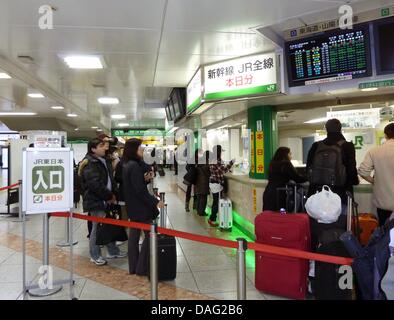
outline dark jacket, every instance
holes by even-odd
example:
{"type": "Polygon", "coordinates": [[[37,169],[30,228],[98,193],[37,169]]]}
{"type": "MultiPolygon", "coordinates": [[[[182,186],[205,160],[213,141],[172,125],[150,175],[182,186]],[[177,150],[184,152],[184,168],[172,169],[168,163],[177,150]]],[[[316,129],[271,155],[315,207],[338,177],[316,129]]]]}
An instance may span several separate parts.
{"type": "Polygon", "coordinates": [[[97,158],[87,153],[84,160],[88,160],[86,165],[81,172],[81,182],[83,193],[83,207],[84,211],[105,210],[107,207],[106,201],[110,200],[116,192],[116,185],[114,180],[111,162],[107,159],[106,161],[107,167],[97,158]],[[107,189],[108,177],[110,177],[112,184],[112,191],[107,189]]]}
{"type": "Polygon", "coordinates": [[[283,161],[279,162],[272,162],[269,171],[268,185],[265,189],[263,196],[263,210],[279,211],[281,207],[282,208],[286,208],[286,193],[283,191],[277,191],[278,188],[283,188],[291,181],[298,183],[303,183],[307,181],[306,178],[298,174],[296,170],[290,161],[283,161]]]}
{"type": "MultiPolygon", "coordinates": [[[[339,187],[333,187],[332,191],[337,194],[341,197],[342,203],[347,204],[347,198],[346,191],[353,193],[353,186],[359,184],[359,180],[358,175],[356,164],[356,157],[354,144],[351,142],[346,142],[341,146],[343,154],[342,155],[343,163],[346,168],[346,173],[347,177],[345,186],[339,187]]],[[[340,140],[346,140],[344,136],[340,133],[328,133],[327,138],[322,141],[328,145],[333,145],[337,144],[340,140]]],[[[307,163],[307,172],[308,172],[313,163],[314,156],[318,146],[318,142],[315,142],[312,146],[308,154],[307,163]]],[[[308,196],[310,196],[321,190],[322,186],[320,185],[310,185],[308,193],[308,196]]]]}
{"type": "Polygon", "coordinates": [[[141,222],[149,222],[156,218],[159,212],[157,206],[159,200],[148,192],[147,185],[145,181],[144,175],[146,171],[146,165],[143,161],[135,160],[131,160],[123,164],[123,171],[122,176],[124,195],[128,216],[131,220],[141,222]]]}
{"type": "Polygon", "coordinates": [[[209,186],[210,171],[209,166],[208,164],[198,164],[196,170],[197,168],[197,175],[196,182],[194,188],[194,194],[197,194],[206,195],[210,193],[209,186]]]}

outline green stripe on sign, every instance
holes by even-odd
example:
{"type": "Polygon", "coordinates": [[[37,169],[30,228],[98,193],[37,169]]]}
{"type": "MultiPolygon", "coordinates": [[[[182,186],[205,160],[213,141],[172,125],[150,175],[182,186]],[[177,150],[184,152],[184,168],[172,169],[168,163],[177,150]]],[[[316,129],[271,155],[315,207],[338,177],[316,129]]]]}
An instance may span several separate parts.
{"type": "Polygon", "coordinates": [[[201,102],[201,98],[199,96],[197,99],[188,106],[187,105],[187,109],[188,111],[192,111],[197,107],[198,107],[201,102]]]}
{"type": "Polygon", "coordinates": [[[241,89],[229,91],[205,94],[205,99],[208,100],[214,100],[226,98],[243,96],[248,95],[254,95],[268,93],[273,93],[277,92],[277,84],[269,84],[271,85],[266,85],[250,88],[241,89]]]}

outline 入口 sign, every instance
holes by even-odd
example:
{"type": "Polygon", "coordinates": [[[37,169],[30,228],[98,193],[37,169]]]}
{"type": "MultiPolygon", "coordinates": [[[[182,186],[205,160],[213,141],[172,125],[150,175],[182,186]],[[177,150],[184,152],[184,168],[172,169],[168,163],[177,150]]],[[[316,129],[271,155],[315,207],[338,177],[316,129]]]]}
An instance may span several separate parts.
{"type": "Polygon", "coordinates": [[[22,210],[28,214],[32,214],[45,213],[59,211],[69,211],[73,206],[73,151],[68,148],[26,148],[23,152],[23,171],[22,210]]]}
{"type": "Polygon", "coordinates": [[[197,108],[201,102],[202,88],[201,68],[200,70],[199,68],[197,72],[194,76],[190,82],[187,87],[187,111],[190,112],[197,108]]]}
{"type": "Polygon", "coordinates": [[[274,93],[278,92],[278,78],[277,74],[278,70],[276,53],[270,53],[266,54],[261,54],[238,58],[227,61],[205,66],[204,69],[204,100],[217,100],[236,97],[255,95],[261,95],[274,93]]]}

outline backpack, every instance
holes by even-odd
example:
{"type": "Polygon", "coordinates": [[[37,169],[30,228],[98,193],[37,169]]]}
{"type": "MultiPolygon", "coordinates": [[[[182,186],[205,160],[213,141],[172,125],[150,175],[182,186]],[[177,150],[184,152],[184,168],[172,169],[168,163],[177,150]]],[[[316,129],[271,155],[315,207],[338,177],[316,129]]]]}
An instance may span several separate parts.
{"type": "Polygon", "coordinates": [[[346,168],[343,162],[342,145],[347,142],[344,140],[340,140],[337,144],[333,145],[327,145],[322,141],[318,142],[318,144],[312,163],[312,165],[309,169],[308,175],[310,184],[315,185],[322,185],[335,186],[339,187],[345,185],[347,177],[346,172],[346,168]]]}
{"type": "Polygon", "coordinates": [[[197,168],[195,165],[189,167],[187,172],[184,176],[183,179],[183,183],[188,186],[193,185],[196,183],[198,171],[197,173],[197,168]]]}

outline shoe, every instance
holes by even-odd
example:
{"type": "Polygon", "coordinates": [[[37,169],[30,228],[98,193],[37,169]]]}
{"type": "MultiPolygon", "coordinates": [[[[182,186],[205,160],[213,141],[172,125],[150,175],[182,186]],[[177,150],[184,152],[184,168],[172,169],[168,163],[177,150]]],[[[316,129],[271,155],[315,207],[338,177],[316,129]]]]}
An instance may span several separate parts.
{"type": "Polygon", "coordinates": [[[120,251],[118,254],[114,255],[112,255],[108,254],[106,257],[106,259],[111,259],[124,258],[128,256],[128,254],[129,253],[125,252],[120,251]]]}
{"type": "Polygon", "coordinates": [[[206,213],[202,214],[197,214],[202,217],[208,216],[208,214],[206,213]]]}
{"type": "Polygon", "coordinates": [[[208,220],[208,224],[213,227],[218,227],[219,225],[219,224],[210,220],[208,220]]]}
{"type": "Polygon", "coordinates": [[[99,258],[95,260],[96,259],[91,258],[90,261],[94,263],[98,266],[102,266],[107,264],[107,262],[104,258],[100,257],[99,258]]]}
{"type": "Polygon", "coordinates": [[[186,212],[190,212],[190,211],[189,207],[186,207],[185,210],[186,212]]]}

